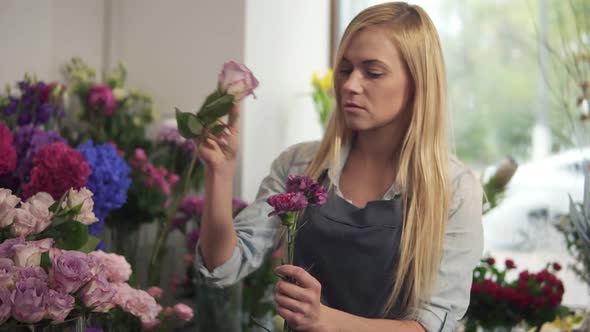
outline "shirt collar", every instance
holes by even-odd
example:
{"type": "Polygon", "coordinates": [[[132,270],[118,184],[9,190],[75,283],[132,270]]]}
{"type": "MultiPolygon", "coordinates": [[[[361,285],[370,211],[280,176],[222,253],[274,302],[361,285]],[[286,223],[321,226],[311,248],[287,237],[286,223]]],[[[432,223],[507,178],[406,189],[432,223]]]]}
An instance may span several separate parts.
{"type": "MultiPolygon", "coordinates": [[[[330,181],[333,186],[336,193],[342,198],[346,199],[339,189],[340,177],[344,166],[349,156],[351,148],[351,144],[350,140],[341,144],[340,158],[338,164],[333,167],[329,169],[328,174],[330,181]]],[[[392,185],[385,193],[382,198],[384,200],[390,200],[394,198],[397,194],[400,194],[399,186],[396,181],[392,185]]]]}

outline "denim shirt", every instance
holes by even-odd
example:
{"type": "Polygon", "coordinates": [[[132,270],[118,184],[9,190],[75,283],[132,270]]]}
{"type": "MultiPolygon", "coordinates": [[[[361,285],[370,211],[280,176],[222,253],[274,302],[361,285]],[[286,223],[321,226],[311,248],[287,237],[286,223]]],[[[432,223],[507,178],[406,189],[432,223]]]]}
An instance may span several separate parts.
{"type": "MultiPolygon", "coordinates": [[[[417,321],[428,331],[454,331],[457,322],[465,313],[469,304],[473,270],[481,259],[483,248],[482,209],[482,188],[477,178],[469,169],[454,158],[450,158],[449,169],[453,187],[453,196],[450,203],[449,218],[445,235],[441,262],[430,299],[418,309],[417,321]]],[[[281,223],[277,216],[267,217],[272,210],[265,200],[272,195],[285,193],[288,175],[302,175],[320,147],[318,142],[307,142],[294,145],[285,150],[272,164],[269,175],[264,178],[261,184],[255,201],[239,213],[234,220],[234,227],[237,233],[238,240],[232,256],[223,264],[210,271],[204,266],[198,244],[196,251],[196,268],[211,286],[222,287],[234,284],[261,266],[267,253],[276,247],[280,231],[281,223]]],[[[341,172],[350,151],[350,145],[343,145],[341,151],[340,164],[327,172],[336,194],[344,198],[338,187],[341,172]]],[[[395,184],[383,195],[383,200],[391,200],[398,191],[395,184]]]]}

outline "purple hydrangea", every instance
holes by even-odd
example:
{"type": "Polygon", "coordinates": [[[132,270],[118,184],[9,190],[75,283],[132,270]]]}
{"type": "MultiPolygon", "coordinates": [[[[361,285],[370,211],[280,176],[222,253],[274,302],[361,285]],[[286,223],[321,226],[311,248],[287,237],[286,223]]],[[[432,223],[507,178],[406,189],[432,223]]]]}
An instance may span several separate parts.
{"type": "Polygon", "coordinates": [[[131,183],[129,175],[131,169],[125,161],[119,155],[114,147],[110,144],[101,144],[94,146],[93,142],[90,140],[85,143],[77,147],[92,170],[86,187],[93,193],[94,207],[93,211],[99,220],[99,221],[89,226],[89,234],[96,236],[101,233],[105,219],[112,210],[120,208],[126,202],[128,189],[131,183]]]}

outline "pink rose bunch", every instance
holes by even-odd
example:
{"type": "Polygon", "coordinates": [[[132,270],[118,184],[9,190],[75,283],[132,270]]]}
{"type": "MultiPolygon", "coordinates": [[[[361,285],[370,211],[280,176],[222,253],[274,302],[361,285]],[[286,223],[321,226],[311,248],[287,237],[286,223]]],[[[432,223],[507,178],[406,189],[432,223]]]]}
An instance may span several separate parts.
{"type": "Polygon", "coordinates": [[[43,147],[38,151],[33,160],[33,167],[31,173],[30,181],[23,185],[23,196],[27,198],[41,191],[49,193],[56,200],[58,199],[71,188],[78,189],[84,187],[87,183],[90,172],[90,168],[81,153],[62,142],[54,142],[43,147]]]}
{"type": "Polygon", "coordinates": [[[16,167],[16,160],[17,158],[16,149],[13,144],[13,137],[11,132],[9,128],[2,122],[0,122],[0,156],[3,156],[0,159],[0,175],[2,175],[13,171],[16,167]]]}
{"type": "Polygon", "coordinates": [[[95,312],[107,312],[115,306],[120,305],[125,310],[135,315],[145,322],[153,321],[161,310],[153,298],[145,292],[132,289],[129,285],[120,282],[114,283],[109,280],[126,280],[130,273],[113,272],[119,265],[124,270],[130,265],[120,256],[98,252],[87,254],[81,252],[51,248],[54,239],[46,239],[38,241],[26,241],[22,238],[13,238],[0,243],[0,324],[11,318],[23,323],[36,323],[44,319],[55,321],[63,321],[73,309],[77,297],[84,306],[95,312]],[[41,253],[49,251],[50,264],[49,273],[39,266],[41,253]]]}
{"type": "Polygon", "coordinates": [[[88,95],[88,99],[87,100],[88,104],[92,109],[101,113],[104,115],[109,116],[116,112],[117,106],[117,101],[114,95],[112,90],[109,86],[103,85],[94,85],[91,89],[88,95]]]}
{"type": "Polygon", "coordinates": [[[0,244],[0,324],[11,318],[24,323],[36,323],[44,319],[55,321],[63,321],[73,309],[75,301],[73,296],[63,289],[52,287],[52,281],[43,268],[39,267],[41,254],[50,250],[53,243],[53,239],[46,239],[38,241],[26,241],[22,238],[8,239],[0,244]]]}
{"type": "MultiPolygon", "coordinates": [[[[0,188],[0,227],[10,227],[11,234],[16,237],[26,237],[30,235],[39,234],[49,227],[52,223],[52,218],[57,215],[49,209],[55,202],[52,196],[45,192],[38,192],[23,202],[16,196],[12,195],[11,190],[0,188]]],[[[70,189],[63,198],[63,203],[57,214],[59,216],[74,210],[78,212],[73,217],[73,221],[77,221],[86,225],[90,225],[98,220],[92,211],[94,203],[92,199],[92,192],[84,188],[78,190],[70,189]]]]}

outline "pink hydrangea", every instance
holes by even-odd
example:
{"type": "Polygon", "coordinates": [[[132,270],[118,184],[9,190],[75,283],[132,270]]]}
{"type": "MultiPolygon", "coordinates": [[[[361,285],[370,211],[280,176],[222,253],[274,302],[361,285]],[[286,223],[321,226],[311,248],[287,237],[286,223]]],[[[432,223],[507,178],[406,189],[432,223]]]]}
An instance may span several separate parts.
{"type": "Polygon", "coordinates": [[[55,142],[41,148],[34,157],[30,181],[23,185],[23,197],[28,198],[38,192],[47,192],[56,200],[60,199],[62,195],[71,188],[80,189],[86,185],[90,172],[90,168],[81,153],[65,144],[61,142],[55,142]]]}

